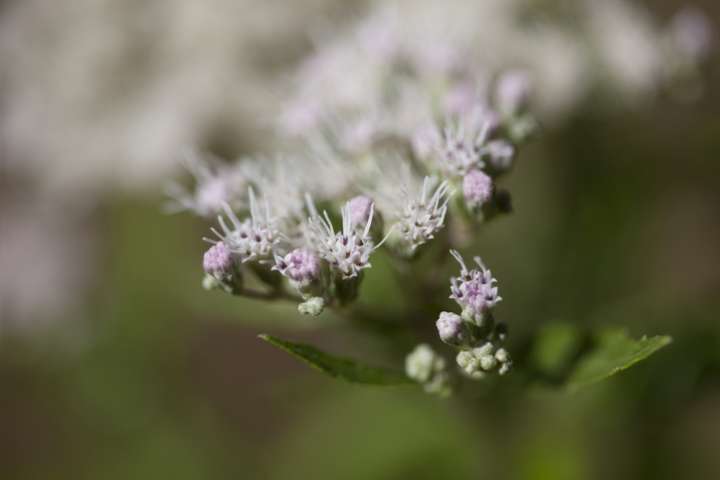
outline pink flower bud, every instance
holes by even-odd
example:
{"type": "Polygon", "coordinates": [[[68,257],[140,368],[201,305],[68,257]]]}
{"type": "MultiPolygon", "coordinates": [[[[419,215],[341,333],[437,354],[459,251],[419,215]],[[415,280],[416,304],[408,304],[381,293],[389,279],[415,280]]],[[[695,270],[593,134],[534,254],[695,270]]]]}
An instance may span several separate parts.
{"type": "Polygon", "coordinates": [[[231,251],[228,248],[223,242],[218,242],[206,251],[203,258],[203,268],[206,273],[218,278],[222,278],[231,274],[234,262],[231,251]]]}
{"type": "Polygon", "coordinates": [[[449,312],[441,312],[439,318],[436,322],[438,333],[442,341],[451,345],[461,345],[465,339],[463,337],[464,330],[463,325],[463,319],[457,314],[449,312]]]}
{"type": "Polygon", "coordinates": [[[480,170],[471,170],[463,177],[463,192],[467,205],[471,208],[476,208],[483,205],[485,203],[492,197],[493,189],[492,179],[480,170]]]}
{"type": "Polygon", "coordinates": [[[316,254],[308,249],[299,248],[292,251],[283,257],[277,256],[275,259],[276,263],[273,269],[278,271],[289,279],[302,285],[307,285],[320,277],[320,260],[316,254]]]}

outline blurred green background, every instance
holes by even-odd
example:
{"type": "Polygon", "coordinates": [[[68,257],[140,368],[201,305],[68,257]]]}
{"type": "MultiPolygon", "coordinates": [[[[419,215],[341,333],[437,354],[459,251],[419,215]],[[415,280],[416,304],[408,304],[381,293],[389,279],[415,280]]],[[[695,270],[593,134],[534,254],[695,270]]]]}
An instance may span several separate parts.
{"type": "MultiPolygon", "coordinates": [[[[559,127],[548,128],[526,149],[507,185],[514,193],[515,214],[487,227],[474,250],[483,254],[500,281],[504,299],[500,312],[519,339],[550,321],[627,326],[633,335],[670,334],[673,344],[631,370],[574,395],[514,392],[469,399],[438,400],[412,388],[359,388],[324,377],[257,339],[265,331],[389,365],[401,360],[388,354],[381,337],[332,317],[310,322],[288,305],[264,305],[202,290],[200,264],[207,223],[187,216],[164,216],[160,188],[101,191],[93,205],[83,208],[82,229],[94,237],[94,273],[75,308],[52,313],[59,319],[38,329],[5,328],[0,336],[0,479],[254,479],[439,479],[720,478],[720,131],[720,65],[714,58],[707,67],[705,96],[699,102],[683,105],[663,95],[643,106],[608,108],[607,98],[591,98],[559,127]]],[[[398,305],[401,287],[386,276],[381,263],[367,278],[362,300],[369,305],[398,305]]],[[[220,154],[238,154],[254,150],[257,144],[220,127],[204,143],[220,154]]],[[[22,174],[0,180],[3,200],[21,196],[29,180],[22,174]]],[[[280,43],[274,47],[292,64],[305,49],[280,43]]],[[[645,2],[658,15],[669,15],[680,2],[645,2]]],[[[258,68],[271,73],[284,61],[280,53],[258,68]]],[[[707,12],[718,14],[716,3],[705,1],[707,12]]]]}

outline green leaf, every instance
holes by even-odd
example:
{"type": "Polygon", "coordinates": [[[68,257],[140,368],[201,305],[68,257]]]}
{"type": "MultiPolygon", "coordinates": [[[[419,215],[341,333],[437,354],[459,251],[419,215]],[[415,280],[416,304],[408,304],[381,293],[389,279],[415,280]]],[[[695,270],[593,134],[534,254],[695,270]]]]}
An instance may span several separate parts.
{"type": "Polygon", "coordinates": [[[598,382],[626,369],[643,360],[672,342],[672,338],[667,336],[642,337],[639,341],[630,338],[624,329],[607,329],[596,336],[594,346],[589,352],[581,358],[566,382],[566,386],[569,391],[575,391],[585,386],[598,382]]]}
{"type": "Polygon", "coordinates": [[[394,370],[364,365],[353,360],[334,356],[319,350],[312,346],[288,341],[266,334],[260,334],[260,338],[300,359],[314,368],[334,377],[353,383],[373,385],[393,385],[415,383],[402,373],[394,370]]]}
{"type": "Polygon", "coordinates": [[[534,367],[548,376],[561,377],[568,374],[566,370],[572,364],[573,358],[581,348],[583,337],[582,333],[577,326],[569,323],[548,323],[538,333],[534,345],[531,358],[531,362],[534,367]]]}

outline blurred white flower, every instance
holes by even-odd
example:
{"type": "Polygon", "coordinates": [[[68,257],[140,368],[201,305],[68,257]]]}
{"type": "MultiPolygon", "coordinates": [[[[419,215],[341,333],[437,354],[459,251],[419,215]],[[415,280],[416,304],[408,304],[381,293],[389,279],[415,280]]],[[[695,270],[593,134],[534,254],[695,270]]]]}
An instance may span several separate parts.
{"type": "Polygon", "coordinates": [[[71,0],[60,2],[24,0],[5,4],[0,19],[0,59],[3,65],[3,109],[0,115],[0,141],[6,161],[14,168],[36,177],[42,187],[56,194],[75,196],[106,191],[106,187],[139,188],[154,186],[176,166],[182,149],[204,145],[219,127],[238,133],[241,137],[260,140],[261,126],[247,120],[277,109],[279,78],[273,58],[304,35],[310,19],[324,8],[330,0],[313,0],[296,9],[284,3],[247,0],[120,2],[112,0],[71,0]]]}
{"type": "Polygon", "coordinates": [[[621,0],[586,1],[587,12],[585,16],[591,43],[595,48],[594,53],[598,56],[597,75],[608,75],[607,81],[612,85],[634,96],[653,93],[661,79],[662,55],[660,37],[660,32],[656,31],[651,24],[649,15],[639,8],[621,0]]]}
{"type": "Polygon", "coordinates": [[[48,326],[55,321],[63,319],[78,306],[82,293],[89,286],[95,264],[94,238],[82,215],[67,209],[61,212],[44,199],[21,195],[13,198],[4,197],[0,205],[0,280],[0,334],[5,330],[25,331],[48,326]]]}

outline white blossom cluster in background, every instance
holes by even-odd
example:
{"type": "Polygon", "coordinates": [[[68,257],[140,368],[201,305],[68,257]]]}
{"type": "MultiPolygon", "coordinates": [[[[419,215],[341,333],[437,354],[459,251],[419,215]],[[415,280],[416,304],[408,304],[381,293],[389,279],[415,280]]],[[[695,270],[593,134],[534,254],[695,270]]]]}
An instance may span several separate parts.
{"type": "Polygon", "coordinates": [[[231,127],[236,137],[258,138],[266,126],[244,120],[278,108],[281,75],[275,75],[274,56],[298,56],[287,45],[303,44],[308,22],[327,11],[331,0],[304,0],[302,9],[291,9],[287,3],[258,0],[154,0],[150,2],[118,2],[114,0],[69,0],[57,3],[40,0],[7,0],[0,16],[0,58],[3,66],[1,88],[0,141],[3,146],[3,164],[35,179],[39,187],[61,198],[76,197],[92,198],[116,187],[133,191],[152,190],[176,168],[178,151],[187,146],[207,143],[216,132],[231,127]]]}
{"type": "Polygon", "coordinates": [[[379,3],[358,25],[337,35],[329,34],[319,37],[317,52],[305,61],[295,79],[295,92],[281,117],[283,130],[287,134],[305,134],[310,130],[329,125],[340,132],[340,138],[351,147],[376,131],[391,128],[406,133],[420,128],[428,113],[425,104],[416,100],[428,89],[441,88],[447,76],[457,79],[457,73],[473,72],[471,81],[455,81],[443,100],[449,112],[464,108],[479,85],[487,86],[488,74],[518,68],[530,73],[535,87],[534,107],[545,124],[560,121],[589,94],[598,89],[609,92],[623,103],[634,103],[664,88],[697,77],[697,68],[710,51],[713,35],[709,21],[702,12],[692,8],[681,10],[668,24],[662,25],[635,3],[623,0],[558,2],[551,0],[498,0],[470,1],[397,0],[379,3]],[[387,72],[409,65],[426,88],[413,83],[387,88],[387,72]],[[338,112],[343,112],[342,122],[338,122],[338,112]],[[392,108],[388,109],[388,99],[392,99],[392,108]]]}
{"type": "MultiPolygon", "coordinates": [[[[370,12],[347,30],[329,14],[343,2],[303,0],[301,8],[291,8],[287,3],[256,0],[158,0],[149,5],[103,0],[69,0],[61,3],[38,0],[8,0],[0,17],[0,57],[3,67],[0,131],[4,165],[35,177],[41,187],[62,195],[99,195],[111,187],[152,187],[175,166],[178,149],[205,143],[218,127],[255,138],[279,115],[284,132],[307,134],[307,129],[329,121],[343,132],[344,141],[361,143],[380,125],[410,128],[418,121],[412,105],[416,90],[403,87],[390,119],[382,98],[396,97],[395,92],[385,90],[384,74],[389,61],[410,59],[431,83],[438,72],[478,67],[487,73],[519,68],[531,73],[536,88],[535,107],[545,124],[563,119],[584,98],[591,85],[600,85],[628,100],[647,97],[673,77],[690,75],[709,51],[713,34],[705,16],[688,8],[664,25],[627,0],[558,2],[554,0],[398,0],[370,3],[370,12]],[[282,56],[288,45],[302,44],[309,30],[318,47],[292,79],[294,95],[284,108],[280,105],[286,71],[290,63],[264,65],[263,59],[282,56]],[[310,26],[325,23],[341,26],[318,31],[310,26]],[[343,113],[342,124],[331,117],[343,113]],[[262,122],[246,122],[246,118],[261,118],[262,122]]],[[[454,110],[477,85],[461,85],[446,99],[454,110]]],[[[268,140],[264,135],[255,146],[268,140]]]]}
{"type": "MultiPolygon", "coordinates": [[[[279,154],[231,164],[189,157],[187,163],[198,180],[197,189],[171,188],[175,208],[213,218],[229,206],[241,226],[238,230],[230,214],[211,240],[220,241],[214,263],[222,268],[223,246],[233,250],[228,256],[267,281],[282,276],[301,300],[306,314],[351,300],[379,245],[409,262],[435,238],[444,243],[448,222],[479,223],[507,210],[509,197],[496,182],[513,165],[518,148],[537,125],[527,111],[531,82],[533,111],[546,127],[561,121],[597,87],[625,100],[644,99],[663,87],[691,80],[710,49],[713,31],[702,13],[688,8],[663,25],[639,8],[620,0],[557,2],[550,0],[400,0],[368,4],[368,13],[319,32],[307,26],[321,22],[336,5],[331,0],[303,0],[303,8],[290,8],[287,3],[252,0],[155,1],[148,5],[108,0],[9,0],[0,17],[0,59],[4,66],[0,88],[0,175],[22,178],[27,195],[43,199],[43,219],[61,215],[66,226],[81,225],[88,210],[112,188],[153,187],[175,167],[178,151],[188,145],[205,145],[219,130],[250,139],[253,148],[267,143],[276,131],[279,154]],[[297,45],[309,29],[317,47],[289,78],[284,76],[298,52],[284,53],[289,44],[297,45]],[[259,241],[229,234],[243,229],[261,233],[259,241]],[[256,199],[255,215],[250,214],[250,188],[256,199]],[[346,277],[338,284],[330,272],[346,277]]],[[[34,236],[54,239],[47,248],[30,241],[14,255],[15,236],[2,237],[4,266],[0,276],[0,310],[15,321],[73,303],[88,287],[93,261],[74,262],[77,247],[91,241],[84,226],[55,232],[56,222],[33,222],[34,236]],[[58,270],[79,281],[54,282],[52,294],[26,297],[13,293],[19,277],[52,279],[58,270]],[[34,262],[31,271],[23,265],[49,251],[53,262],[34,262]]],[[[3,231],[24,231],[27,223],[23,215],[4,215],[3,231]]]]}
{"type": "MultiPolygon", "coordinates": [[[[186,161],[197,182],[193,190],[174,185],[169,192],[174,201],[169,207],[216,219],[204,258],[205,286],[255,298],[296,300],[301,314],[319,315],[325,308],[346,306],[358,296],[364,275],[381,247],[399,262],[412,263],[435,241],[460,263],[460,275],[451,279],[451,296],[462,313],[442,312],[436,324],[442,341],[456,348],[458,369],[470,379],[480,379],[492,372],[506,374],[513,363],[503,345],[507,332],[505,325],[495,321],[492,310],[501,300],[495,278],[478,257],[470,269],[455,248],[461,245],[454,228],[467,229],[510,211],[510,194],[499,186],[499,180],[512,169],[521,146],[536,132],[537,122],[529,107],[539,102],[540,111],[562,111],[570,99],[592,84],[592,76],[603,76],[608,86],[633,94],[650,91],[679,72],[689,72],[706,52],[710,32],[699,13],[683,13],[667,31],[651,28],[649,18],[622,2],[578,2],[572,13],[580,18],[580,29],[543,20],[519,30],[517,23],[526,3],[506,0],[481,2],[396,2],[379,6],[346,32],[322,35],[317,51],[299,66],[288,104],[276,121],[283,151],[270,158],[245,158],[232,165],[192,156],[186,161]],[[249,276],[265,285],[260,289],[247,285],[249,276]],[[578,32],[588,37],[579,43],[578,32]]],[[[407,374],[433,393],[445,394],[451,389],[445,361],[424,344],[407,357],[407,374]]]]}
{"type": "Polygon", "coordinates": [[[53,204],[47,198],[37,197],[8,188],[0,194],[0,306],[0,335],[10,331],[34,330],[50,326],[60,316],[76,313],[80,302],[77,293],[82,291],[95,280],[94,269],[97,265],[95,259],[95,232],[88,225],[87,214],[76,211],[77,215],[58,215],[53,204]]]}
{"type": "Polygon", "coordinates": [[[94,255],[103,250],[97,243],[103,240],[89,220],[93,211],[113,191],[154,192],[177,167],[177,154],[185,145],[208,144],[208,139],[232,125],[233,138],[251,139],[260,144],[265,126],[244,120],[278,108],[281,76],[274,74],[273,56],[297,57],[295,51],[286,52],[288,45],[303,44],[309,21],[327,12],[331,0],[305,0],[302,11],[288,8],[287,3],[258,0],[206,0],[131,2],[108,0],[6,0],[0,9],[0,158],[0,265],[0,335],[9,330],[34,332],[58,319],[78,317],[75,307],[82,305],[102,264],[94,255]]]}

